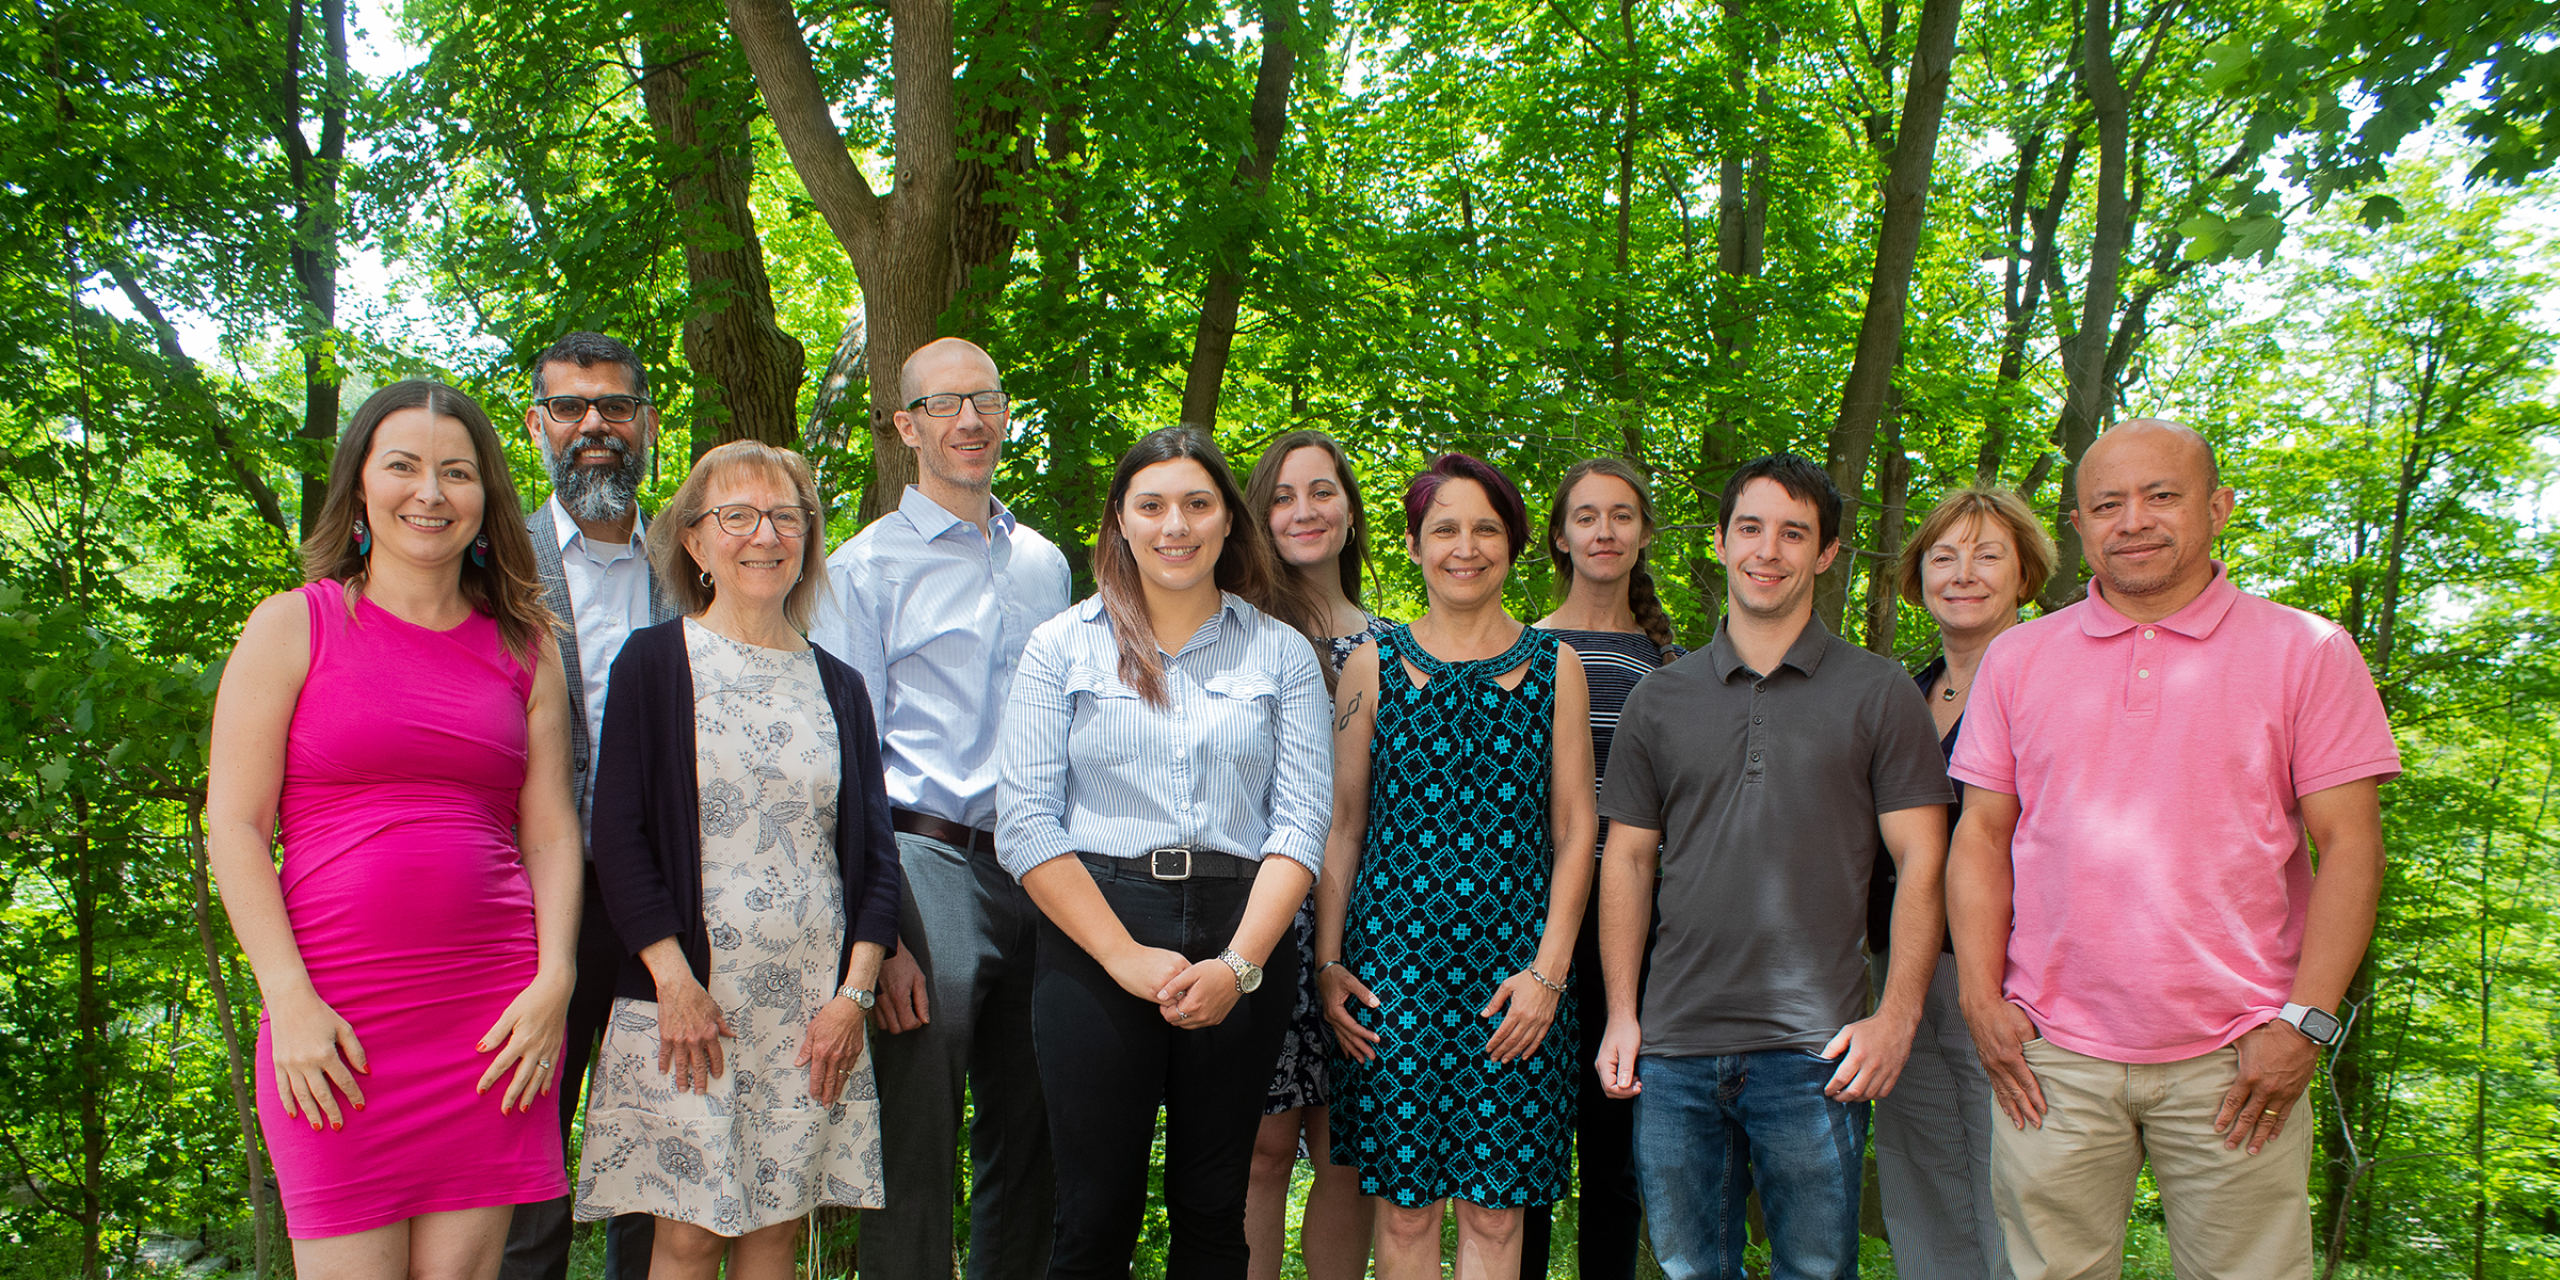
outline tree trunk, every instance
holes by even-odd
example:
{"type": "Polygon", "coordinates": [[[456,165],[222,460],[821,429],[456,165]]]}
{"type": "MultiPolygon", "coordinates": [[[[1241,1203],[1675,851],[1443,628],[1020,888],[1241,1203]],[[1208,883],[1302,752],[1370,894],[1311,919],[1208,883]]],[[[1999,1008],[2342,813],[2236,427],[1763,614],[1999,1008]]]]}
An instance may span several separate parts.
{"type": "Polygon", "coordinates": [[[862,524],[893,507],[916,474],[915,458],[894,429],[899,372],[908,355],[935,336],[939,318],[951,301],[955,156],[952,11],[950,0],[883,0],[892,24],[890,79],[897,88],[892,121],[895,170],[890,194],[876,195],[855,164],[835,124],[790,0],[726,0],[730,23],[752,67],[778,134],[813,201],[847,255],[862,289],[869,338],[868,359],[874,471],[856,514],[862,524]]]}
{"type": "Polygon", "coordinates": [[[2084,147],[2076,127],[2067,134],[2056,163],[2045,203],[2030,210],[2023,205],[2043,136],[2033,134],[2020,149],[2020,166],[2013,192],[2011,254],[2004,290],[2005,323],[1994,400],[1976,462],[1975,481],[1982,485],[1996,485],[2007,450],[2011,423],[2023,379],[2025,349],[2036,316],[2041,312],[2045,284],[2052,274],[2058,227],[2084,147]],[[2033,238],[2022,263],[2016,255],[2016,236],[2023,220],[2033,238]]]}
{"type": "Polygon", "coordinates": [[[1287,121],[1287,107],[1295,67],[1300,18],[1297,0],[1264,0],[1261,6],[1262,50],[1250,112],[1252,149],[1239,163],[1232,191],[1255,211],[1233,225],[1216,250],[1206,285],[1178,421],[1207,430],[1214,425],[1240,307],[1245,269],[1261,218],[1259,206],[1266,193],[1287,121]]]}
{"type": "Polygon", "coordinates": [[[225,1052],[233,1111],[243,1139],[243,1193],[252,1209],[255,1277],[262,1280],[269,1274],[272,1207],[265,1193],[265,1157],[249,1073],[251,1067],[239,1033],[210,906],[209,864],[203,829],[203,810],[200,798],[189,803],[188,817],[193,920],[206,965],[208,986],[225,1052]]]}
{"type": "Polygon", "coordinates": [[[1893,654],[1898,613],[1897,568],[1905,537],[1909,487],[1913,462],[1904,449],[1900,421],[1900,396],[1896,388],[1888,419],[1887,451],[1879,467],[1878,483],[1881,505],[1875,526],[1874,553],[1870,561],[1866,595],[1865,648],[1890,658],[1893,654]]]}
{"type": "Polygon", "coordinates": [[[70,874],[77,976],[73,1059],[80,1086],[81,1183],[77,1218],[83,1229],[81,1276],[92,1279],[105,1276],[102,1246],[107,1145],[106,1094],[113,1066],[106,1038],[108,1012],[97,957],[99,879],[94,862],[89,799],[75,788],[69,796],[74,824],[66,842],[71,854],[70,874]]]}
{"type": "Polygon", "coordinates": [[[324,502],[331,443],[337,438],[340,376],[335,354],[335,331],[339,177],[345,149],[349,91],[345,0],[321,0],[324,46],[324,84],[321,100],[321,141],[315,151],[303,131],[302,50],[307,0],[295,0],[289,13],[274,129],[286,158],[289,184],[295,203],[295,239],[289,258],[302,313],[288,328],[304,359],[304,413],[297,437],[302,443],[300,532],[307,538],[324,502]]]}
{"type": "Polygon", "coordinates": [[[708,16],[684,0],[673,0],[658,33],[644,44],[642,94],[657,146],[663,182],[678,219],[690,290],[681,343],[692,376],[691,444],[694,458],[731,439],[751,439],[786,449],[799,445],[796,392],[805,375],[805,348],[776,323],[772,290],[750,201],[755,166],[749,124],[754,94],[745,69],[715,33],[708,16]]]}
{"type": "MultiPolygon", "coordinates": [[[[1827,448],[1826,469],[1850,505],[1842,539],[1851,539],[1876,432],[1898,363],[1913,271],[1920,242],[1936,142],[1949,85],[1962,0],[1925,0],[1886,183],[1876,255],[1856,350],[1827,448]]],[[[1840,555],[1820,578],[1815,597],[1816,614],[1836,633],[1841,624],[1852,557],[1840,555]]]]}
{"type": "Polygon", "coordinates": [[[1611,401],[1619,422],[1622,451],[1629,460],[1643,466],[1642,412],[1634,389],[1628,352],[1627,296],[1637,287],[1631,273],[1632,198],[1641,93],[1637,64],[1639,51],[1634,20],[1634,0],[1619,0],[1619,16],[1624,53],[1620,130],[1616,144],[1615,288],[1608,336],[1611,359],[1611,401]]]}
{"type": "MultiPolygon", "coordinates": [[[[2112,0],[2089,0],[2084,21],[2084,80],[2099,135],[2099,169],[2095,199],[2095,226],[2080,323],[2062,346],[2071,381],[2056,433],[2063,455],[2059,501],[2066,510],[2076,499],[2077,467],[2108,413],[2107,342],[2118,298],[2120,269],[2131,238],[2131,209],[2125,192],[2130,113],[2112,52],[2112,0]]],[[[2072,603],[2083,594],[2082,550],[2077,528],[2068,520],[2057,521],[2057,566],[2042,595],[2046,611],[2072,603]]]]}

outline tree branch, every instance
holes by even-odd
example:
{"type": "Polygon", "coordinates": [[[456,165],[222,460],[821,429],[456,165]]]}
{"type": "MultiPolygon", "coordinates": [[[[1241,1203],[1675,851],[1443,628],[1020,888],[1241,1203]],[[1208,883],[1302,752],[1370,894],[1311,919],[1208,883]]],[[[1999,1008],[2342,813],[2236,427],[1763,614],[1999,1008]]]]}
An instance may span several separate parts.
{"type": "Polygon", "coordinates": [[[147,295],[127,264],[111,254],[104,263],[130,305],[141,315],[154,334],[161,356],[174,367],[180,383],[198,393],[205,402],[208,426],[215,443],[239,484],[248,494],[264,520],[289,537],[292,531],[273,489],[248,464],[203,383],[199,365],[182,349],[175,331],[153,299],[147,295]]]}
{"type": "MultiPolygon", "coordinates": [[[[866,277],[883,249],[883,203],[863,176],[843,140],[818,79],[812,55],[789,0],[725,0],[732,30],[746,53],[776,129],[804,186],[857,267],[866,277]]],[[[900,93],[901,110],[908,94],[900,93]]]]}

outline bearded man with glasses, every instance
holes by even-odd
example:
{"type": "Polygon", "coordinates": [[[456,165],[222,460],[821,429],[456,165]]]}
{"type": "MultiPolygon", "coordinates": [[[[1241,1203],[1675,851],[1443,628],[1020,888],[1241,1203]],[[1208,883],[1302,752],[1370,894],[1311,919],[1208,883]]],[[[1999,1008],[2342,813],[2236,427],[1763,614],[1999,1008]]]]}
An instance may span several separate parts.
{"type": "MultiPolygon", "coordinates": [[[[606,702],[608,672],[631,631],[675,617],[675,608],[651,573],[636,490],[649,469],[659,421],[640,360],[627,346],[605,335],[579,331],[560,338],[535,360],[526,429],[543,456],[554,492],[528,519],[546,605],[571,626],[558,637],[570,698],[573,780],[584,840],[592,813],[594,745],[606,702]]],[[[568,1014],[564,1061],[560,1064],[559,1115],[565,1145],[576,1121],[588,1062],[609,1013],[624,951],[602,908],[592,862],[587,862],[576,981],[568,1014]]],[[[501,1280],[562,1280],[571,1239],[571,1198],[517,1206],[507,1241],[501,1280]]],[[[606,1274],[613,1280],[644,1280],[652,1252],[653,1219],[644,1213],[614,1216],[607,1231],[606,1274]]]]}

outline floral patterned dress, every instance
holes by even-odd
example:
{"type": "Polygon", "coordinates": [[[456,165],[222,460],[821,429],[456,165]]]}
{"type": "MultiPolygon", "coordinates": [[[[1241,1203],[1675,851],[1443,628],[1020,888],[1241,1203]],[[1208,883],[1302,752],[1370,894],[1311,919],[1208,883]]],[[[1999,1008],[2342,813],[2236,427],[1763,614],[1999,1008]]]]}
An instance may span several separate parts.
{"type": "Polygon", "coordinates": [[[700,794],[703,913],[712,956],[708,990],[737,1036],[724,1045],[724,1072],[704,1094],[678,1090],[658,1067],[657,1005],[618,997],[606,1032],[584,1136],[575,1215],[582,1220],[645,1212],[733,1236],[804,1216],[818,1205],[878,1208],[884,1203],[878,1096],[867,1045],[835,1106],[821,1108],[809,1094],[807,1067],[793,1065],[810,1019],[834,994],[846,916],[834,845],[841,746],[812,652],[772,650],[732,641],[689,620],[684,625],[695,694],[696,769],[700,794]]]}

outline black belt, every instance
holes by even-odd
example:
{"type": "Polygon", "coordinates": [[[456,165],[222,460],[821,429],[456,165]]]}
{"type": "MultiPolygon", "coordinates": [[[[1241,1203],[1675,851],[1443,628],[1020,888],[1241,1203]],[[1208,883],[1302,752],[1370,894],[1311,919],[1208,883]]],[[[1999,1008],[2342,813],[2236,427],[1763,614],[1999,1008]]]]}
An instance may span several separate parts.
{"type": "Polygon", "coordinates": [[[1259,872],[1260,862],[1212,849],[1172,846],[1152,849],[1135,857],[1122,858],[1087,852],[1076,855],[1098,879],[1111,878],[1176,882],[1195,879],[1251,879],[1259,872]]]}
{"type": "Polygon", "coordinates": [[[992,832],[974,828],[908,809],[892,807],[892,826],[896,831],[921,836],[941,842],[965,853],[974,854],[982,852],[992,855],[995,850],[995,838],[992,832]]]}

